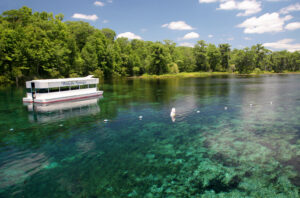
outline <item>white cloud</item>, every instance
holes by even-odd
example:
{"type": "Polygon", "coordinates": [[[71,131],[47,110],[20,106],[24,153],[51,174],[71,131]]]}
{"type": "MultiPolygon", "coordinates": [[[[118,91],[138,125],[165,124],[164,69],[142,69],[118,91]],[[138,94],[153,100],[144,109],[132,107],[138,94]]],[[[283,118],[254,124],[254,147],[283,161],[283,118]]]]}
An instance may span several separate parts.
{"type": "Polygon", "coordinates": [[[287,1],[289,0],[267,0],[265,1],[272,2],[276,2],[287,1]]]}
{"type": "Polygon", "coordinates": [[[209,34],[208,37],[211,38],[214,36],[211,34],[209,34]]]}
{"type": "Polygon", "coordinates": [[[188,34],[184,35],[184,37],[179,40],[186,40],[199,38],[201,36],[197,33],[195,32],[189,32],[191,33],[186,33],[188,34]]]}
{"type": "Polygon", "coordinates": [[[107,20],[103,20],[102,23],[106,24],[106,23],[110,22],[107,20]]]}
{"type": "Polygon", "coordinates": [[[276,42],[266,43],[263,44],[263,46],[273,49],[286,50],[293,52],[294,51],[300,51],[300,43],[295,43],[291,44],[291,42],[295,41],[293,39],[282,39],[284,40],[280,40],[276,42]]]}
{"type": "Polygon", "coordinates": [[[94,4],[95,6],[99,6],[102,7],[106,5],[102,2],[100,1],[99,1],[95,1],[94,4]]]}
{"type": "Polygon", "coordinates": [[[195,29],[191,26],[187,24],[183,21],[173,21],[175,22],[166,23],[168,24],[164,24],[160,27],[167,28],[168,28],[172,30],[191,30],[195,29]]]}
{"type": "Polygon", "coordinates": [[[98,19],[97,15],[93,14],[95,15],[87,15],[78,13],[74,13],[76,14],[73,14],[72,18],[81,19],[90,20],[94,21],[98,19]]]}
{"type": "Polygon", "coordinates": [[[300,22],[292,22],[294,23],[290,23],[285,26],[285,29],[290,30],[295,30],[300,28],[300,22]]]}
{"type": "Polygon", "coordinates": [[[280,12],[280,14],[287,14],[294,11],[300,11],[300,3],[295,3],[297,4],[291,5],[281,9],[280,12]]]}
{"type": "Polygon", "coordinates": [[[270,32],[278,32],[283,31],[283,26],[285,22],[293,18],[292,16],[288,15],[282,18],[278,15],[280,14],[275,12],[270,14],[268,13],[267,13],[257,18],[256,17],[252,17],[247,19],[242,23],[237,26],[237,27],[244,28],[244,33],[250,34],[254,34],[255,33],[260,34],[270,32]]]}
{"type": "Polygon", "coordinates": [[[252,38],[248,37],[244,37],[244,40],[252,40],[252,38]]]}
{"type": "Polygon", "coordinates": [[[217,0],[199,0],[199,3],[213,3],[219,1],[217,0]]]}
{"type": "Polygon", "coordinates": [[[133,34],[135,33],[129,32],[124,32],[126,33],[122,33],[118,35],[117,34],[117,38],[126,37],[124,38],[133,39],[137,39],[141,40],[142,38],[140,36],[133,34]]]}
{"type": "Polygon", "coordinates": [[[229,0],[227,1],[221,1],[221,3],[217,9],[218,10],[239,10],[244,11],[239,13],[238,12],[237,16],[248,16],[259,12],[262,10],[261,7],[261,2],[257,2],[256,0],[246,0],[239,2],[237,2],[233,0],[229,0]]]}
{"type": "Polygon", "coordinates": [[[192,43],[186,42],[182,42],[184,43],[180,43],[179,46],[190,47],[194,47],[194,44],[192,43]]]}
{"type": "Polygon", "coordinates": [[[235,1],[233,0],[228,0],[230,1],[226,1],[220,4],[218,9],[223,10],[232,10],[237,9],[237,5],[235,1]]]}

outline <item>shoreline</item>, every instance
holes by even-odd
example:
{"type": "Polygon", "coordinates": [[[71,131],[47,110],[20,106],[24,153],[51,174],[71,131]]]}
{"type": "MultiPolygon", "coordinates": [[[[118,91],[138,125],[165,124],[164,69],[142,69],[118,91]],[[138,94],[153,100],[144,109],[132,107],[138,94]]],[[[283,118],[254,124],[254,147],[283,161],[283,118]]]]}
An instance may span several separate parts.
{"type": "Polygon", "coordinates": [[[227,75],[246,76],[257,76],[269,74],[271,75],[286,74],[300,74],[300,71],[297,72],[283,72],[279,73],[271,72],[251,73],[247,74],[240,74],[236,72],[185,72],[174,74],[153,75],[145,74],[141,76],[137,76],[127,77],[129,79],[157,79],[176,78],[186,78],[205,77],[214,76],[227,75]]]}

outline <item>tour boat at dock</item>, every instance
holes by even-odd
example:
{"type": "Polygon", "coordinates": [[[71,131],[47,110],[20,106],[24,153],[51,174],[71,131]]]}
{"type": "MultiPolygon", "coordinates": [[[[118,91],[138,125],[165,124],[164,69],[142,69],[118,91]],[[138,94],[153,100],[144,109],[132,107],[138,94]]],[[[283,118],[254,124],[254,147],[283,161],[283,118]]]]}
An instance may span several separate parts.
{"type": "Polygon", "coordinates": [[[82,99],[97,96],[101,96],[103,93],[103,91],[97,91],[97,85],[99,82],[99,78],[94,78],[91,74],[90,76],[79,78],[52,79],[38,80],[27,81],[26,83],[27,97],[23,98],[23,102],[28,103],[36,103],[43,104],[66,101],[82,99]]]}

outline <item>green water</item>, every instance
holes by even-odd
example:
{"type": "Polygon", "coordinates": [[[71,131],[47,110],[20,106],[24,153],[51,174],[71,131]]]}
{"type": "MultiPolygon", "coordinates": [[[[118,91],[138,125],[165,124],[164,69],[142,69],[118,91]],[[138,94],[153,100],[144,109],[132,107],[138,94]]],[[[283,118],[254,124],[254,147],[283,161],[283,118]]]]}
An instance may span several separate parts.
{"type": "Polygon", "coordinates": [[[112,81],[101,84],[100,89],[104,91],[104,97],[77,106],[70,104],[53,106],[50,112],[40,112],[38,107],[24,106],[21,102],[26,90],[20,88],[0,88],[0,197],[37,197],[41,198],[54,197],[219,197],[299,197],[300,183],[300,75],[271,75],[254,77],[223,76],[204,78],[145,80],[139,79],[112,81]],[[170,116],[171,107],[176,107],[176,115],[174,123],[170,116]]]}

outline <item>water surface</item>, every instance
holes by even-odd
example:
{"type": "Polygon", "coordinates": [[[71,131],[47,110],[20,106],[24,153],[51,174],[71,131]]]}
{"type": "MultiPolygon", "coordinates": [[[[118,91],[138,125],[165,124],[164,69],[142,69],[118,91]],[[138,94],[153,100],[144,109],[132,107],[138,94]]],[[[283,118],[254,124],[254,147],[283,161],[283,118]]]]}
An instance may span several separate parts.
{"type": "Polygon", "coordinates": [[[256,77],[224,76],[201,78],[150,80],[134,79],[105,82],[99,86],[104,92],[103,98],[48,107],[24,106],[21,101],[26,91],[22,88],[0,88],[0,197],[148,197],[299,197],[300,183],[300,75],[267,75],[256,77]],[[175,122],[170,117],[170,109],[176,107],[175,122]]]}

